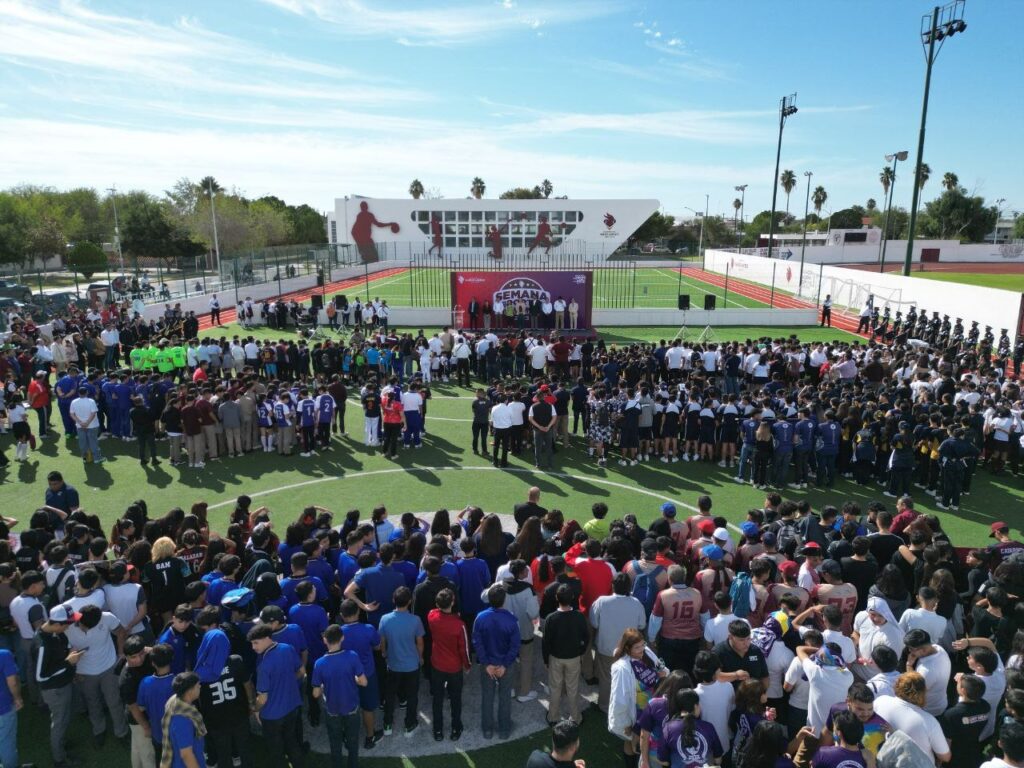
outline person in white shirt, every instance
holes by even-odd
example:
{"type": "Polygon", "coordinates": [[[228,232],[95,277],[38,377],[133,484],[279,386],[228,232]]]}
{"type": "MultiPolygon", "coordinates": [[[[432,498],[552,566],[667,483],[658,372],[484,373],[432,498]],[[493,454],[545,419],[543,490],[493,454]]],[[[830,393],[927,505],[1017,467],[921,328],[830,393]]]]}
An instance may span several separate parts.
{"type": "Polygon", "coordinates": [[[115,615],[128,635],[142,635],[147,644],[152,644],[155,640],[147,618],[147,601],[145,592],[141,585],[127,581],[128,567],[124,561],[117,561],[110,566],[106,583],[102,589],[105,596],[106,610],[115,615]]]}
{"type": "Polygon", "coordinates": [[[211,323],[216,326],[221,325],[220,315],[221,305],[216,293],[214,293],[209,300],[209,306],[211,317],[211,323]]]}
{"type": "Polygon", "coordinates": [[[76,685],[84,700],[92,728],[94,740],[102,744],[106,730],[105,708],[111,718],[115,738],[124,739],[129,733],[124,714],[125,708],[119,694],[118,676],[114,670],[118,658],[123,655],[122,650],[126,634],[117,617],[95,606],[85,606],[77,616],[77,622],[66,630],[66,636],[71,648],[84,652],[76,667],[76,685]]]}
{"type": "Polygon", "coordinates": [[[854,671],[859,679],[866,680],[874,676],[878,670],[870,662],[873,657],[873,650],[879,646],[886,646],[892,649],[897,656],[901,655],[904,647],[903,633],[884,598],[873,596],[868,599],[866,610],[860,612],[855,616],[852,637],[858,652],[858,663],[854,665],[854,671]]]}
{"type": "Polygon", "coordinates": [[[665,361],[669,376],[669,381],[675,381],[680,377],[682,369],[683,357],[684,353],[678,341],[674,341],[665,354],[665,361]]]}
{"type": "Polygon", "coordinates": [[[908,650],[907,669],[915,671],[923,677],[926,683],[926,697],[924,708],[927,712],[938,718],[948,708],[947,689],[951,672],[951,662],[945,650],[933,643],[929,633],[920,629],[914,629],[904,637],[904,647],[908,650]]]}
{"type": "Polygon", "coordinates": [[[844,702],[848,691],[854,679],[841,655],[839,648],[834,644],[826,643],[820,650],[810,646],[799,646],[796,650],[796,656],[800,659],[804,674],[808,680],[809,686],[808,709],[808,724],[814,737],[819,737],[825,725],[832,706],[844,702]]]}
{"type": "Polygon", "coordinates": [[[870,660],[871,664],[878,672],[867,680],[866,684],[873,690],[876,696],[888,695],[895,696],[895,683],[900,673],[898,669],[899,658],[893,649],[885,645],[879,645],[873,649],[870,660]]]}
{"type": "Polygon", "coordinates": [[[929,586],[923,586],[918,591],[918,598],[921,608],[910,608],[904,611],[899,620],[898,625],[905,634],[915,629],[921,629],[925,631],[948,651],[951,647],[952,637],[951,623],[944,617],[936,613],[938,598],[937,592],[929,586]],[[948,629],[950,636],[948,640],[944,642],[948,629]]]}
{"type": "Polygon", "coordinates": [[[565,319],[566,303],[560,295],[554,302],[553,307],[555,315],[554,320],[556,329],[563,329],[565,324],[565,319]]]}
{"type": "Polygon", "coordinates": [[[99,464],[105,461],[98,442],[99,428],[98,407],[94,399],[88,395],[88,391],[85,387],[81,387],[77,390],[79,396],[72,401],[70,407],[70,415],[76,426],[78,441],[83,461],[88,461],[91,454],[94,463],[99,464]]]}
{"type": "Polygon", "coordinates": [[[490,414],[491,426],[494,438],[493,457],[493,466],[499,466],[499,448],[502,452],[500,466],[508,467],[507,459],[510,446],[512,426],[512,414],[508,405],[508,396],[503,394],[499,397],[496,405],[492,407],[490,414]]]}
{"type": "Polygon", "coordinates": [[[735,695],[733,685],[728,682],[717,681],[716,676],[720,668],[720,661],[716,655],[708,651],[701,651],[695,656],[694,678],[697,683],[696,690],[700,700],[701,718],[711,724],[715,729],[721,744],[729,744],[731,739],[729,724],[730,715],[735,707],[735,695]]]}
{"type": "Polygon", "coordinates": [[[542,375],[547,364],[548,358],[548,348],[544,345],[539,343],[529,351],[529,354],[533,376],[538,376],[542,375]]]}
{"type": "Polygon", "coordinates": [[[923,676],[915,672],[908,672],[899,676],[894,687],[897,696],[878,696],[874,702],[874,712],[889,723],[895,731],[900,731],[926,751],[931,751],[936,764],[948,762],[952,757],[949,745],[938,720],[924,709],[926,686],[923,676]]]}
{"type": "Polygon", "coordinates": [[[1024,724],[1013,721],[1002,726],[998,743],[1003,752],[1003,758],[996,757],[982,764],[979,768],[1024,768],[1024,724]]]}

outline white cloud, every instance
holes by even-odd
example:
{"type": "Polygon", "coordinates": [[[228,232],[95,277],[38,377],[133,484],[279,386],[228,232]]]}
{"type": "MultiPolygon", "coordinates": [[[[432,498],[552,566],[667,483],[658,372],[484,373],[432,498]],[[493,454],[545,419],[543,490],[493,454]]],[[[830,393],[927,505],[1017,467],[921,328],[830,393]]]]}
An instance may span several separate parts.
{"type": "Polygon", "coordinates": [[[504,1],[499,4],[461,1],[438,6],[425,3],[375,2],[371,4],[360,0],[262,0],[280,10],[332,24],[339,34],[352,37],[403,38],[407,44],[411,41],[429,40],[447,44],[475,43],[485,38],[526,28],[536,29],[534,22],[552,26],[575,23],[616,13],[620,10],[619,0],[578,0],[557,2],[542,2],[538,0],[504,1]]]}
{"type": "Polygon", "coordinates": [[[667,45],[671,47],[677,47],[682,45],[682,39],[674,37],[667,41],[667,45]]]}

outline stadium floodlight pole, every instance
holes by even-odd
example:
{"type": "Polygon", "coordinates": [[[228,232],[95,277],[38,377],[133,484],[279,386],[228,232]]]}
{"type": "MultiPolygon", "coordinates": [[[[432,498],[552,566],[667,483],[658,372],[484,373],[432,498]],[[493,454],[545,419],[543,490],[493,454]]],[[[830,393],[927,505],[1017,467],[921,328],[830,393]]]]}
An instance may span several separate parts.
{"type": "MultiPolygon", "coordinates": [[[[702,260],[702,270],[704,270],[706,266],[706,256],[704,255],[703,244],[703,239],[705,222],[708,216],[709,210],[709,194],[705,193],[706,201],[705,211],[701,221],[701,226],[698,250],[702,260]]],[[[998,215],[997,217],[997,225],[998,223],[998,215]]]]}
{"type": "Polygon", "coordinates": [[[800,262],[800,270],[798,286],[798,291],[802,288],[803,280],[804,264],[807,230],[807,221],[809,213],[809,205],[810,185],[813,172],[805,170],[804,174],[807,179],[807,190],[805,204],[805,216],[803,222],[803,227],[800,262]]]}
{"type": "Polygon", "coordinates": [[[931,13],[922,17],[920,34],[926,60],[926,69],[913,192],[907,246],[902,275],[909,276],[911,271],[919,195],[921,186],[920,181],[932,68],[944,40],[966,30],[967,25],[963,18],[965,0],[954,0],[944,6],[936,6],[931,13]],[[940,42],[937,50],[935,42],[940,42]]]}
{"type": "Polygon", "coordinates": [[[740,230],[745,228],[744,216],[745,208],[745,190],[750,185],[746,184],[735,186],[735,191],[741,192],[740,221],[740,226],[737,230],[737,252],[739,252],[741,243],[740,236],[740,230]]]}
{"type": "Polygon", "coordinates": [[[1005,203],[1005,198],[1000,198],[995,201],[996,215],[996,220],[993,231],[993,245],[997,244],[998,229],[1000,214],[1000,208],[1003,203],[1005,203]]]}
{"type": "Polygon", "coordinates": [[[781,156],[781,148],[784,126],[787,118],[797,113],[798,109],[795,105],[796,93],[781,98],[780,105],[779,134],[778,138],[776,162],[772,186],[773,191],[770,222],[767,258],[771,260],[772,254],[775,224],[779,171],[781,156]]]}
{"type": "Polygon", "coordinates": [[[217,221],[215,211],[213,183],[212,177],[207,191],[211,204],[211,212],[216,260],[216,266],[219,272],[220,264],[220,259],[219,242],[217,226],[217,221]]]}
{"type": "Polygon", "coordinates": [[[892,203],[896,180],[896,166],[899,161],[906,161],[908,157],[908,151],[898,151],[900,152],[884,156],[887,162],[892,161],[892,172],[888,197],[885,212],[885,225],[882,233],[882,237],[880,259],[880,273],[884,273],[885,261],[889,232],[891,228],[890,222],[892,203]]]}
{"type": "Polygon", "coordinates": [[[116,184],[107,190],[110,194],[115,222],[115,242],[119,259],[119,266],[122,276],[124,272],[123,256],[119,228],[119,222],[116,204],[116,184]]]}

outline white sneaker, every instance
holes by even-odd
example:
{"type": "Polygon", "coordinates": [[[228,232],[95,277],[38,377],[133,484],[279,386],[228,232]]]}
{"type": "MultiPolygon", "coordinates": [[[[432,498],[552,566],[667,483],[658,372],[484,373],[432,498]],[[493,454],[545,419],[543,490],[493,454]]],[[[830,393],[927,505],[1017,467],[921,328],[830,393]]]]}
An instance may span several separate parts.
{"type": "Polygon", "coordinates": [[[634,460],[630,460],[629,464],[630,466],[634,466],[638,464],[637,460],[633,459],[634,460]]]}
{"type": "Polygon", "coordinates": [[[940,501],[936,502],[936,504],[937,509],[945,510],[950,509],[940,501]]]}
{"type": "Polygon", "coordinates": [[[736,482],[740,484],[745,484],[745,480],[742,477],[738,476],[734,476],[733,479],[736,482]]]}
{"type": "Polygon", "coordinates": [[[619,461],[618,459],[618,464],[621,466],[627,466],[628,462],[624,459],[620,459],[619,461]]]}
{"type": "Polygon", "coordinates": [[[205,463],[203,462],[198,462],[193,465],[190,465],[197,469],[201,469],[205,467],[205,463]]]}
{"type": "Polygon", "coordinates": [[[518,696],[516,698],[518,702],[522,703],[526,703],[536,699],[538,695],[536,691],[531,690],[527,694],[518,696]]]}
{"type": "Polygon", "coordinates": [[[677,463],[679,461],[679,457],[678,456],[673,456],[671,459],[672,464],[673,463],[677,463]]]}
{"type": "Polygon", "coordinates": [[[892,493],[888,491],[884,491],[882,495],[891,498],[896,498],[896,494],[892,493]]]}
{"type": "Polygon", "coordinates": [[[307,458],[311,455],[307,452],[300,452],[299,456],[300,455],[302,457],[307,457],[307,458]]]}
{"type": "Polygon", "coordinates": [[[682,460],[687,462],[691,461],[689,454],[684,453],[681,457],[682,460]]]}
{"type": "Polygon", "coordinates": [[[718,462],[718,466],[722,468],[724,468],[728,465],[724,459],[718,462]]]}
{"type": "Polygon", "coordinates": [[[669,463],[669,458],[666,456],[661,456],[659,460],[663,463],[669,463]]]}

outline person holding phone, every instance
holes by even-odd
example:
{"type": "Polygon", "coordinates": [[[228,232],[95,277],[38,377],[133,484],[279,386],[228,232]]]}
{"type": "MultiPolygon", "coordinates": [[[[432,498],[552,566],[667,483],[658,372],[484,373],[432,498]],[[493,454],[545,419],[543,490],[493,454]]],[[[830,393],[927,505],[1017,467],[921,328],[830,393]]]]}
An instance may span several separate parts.
{"type": "Polygon", "coordinates": [[[50,719],[50,747],[54,766],[59,768],[69,764],[65,741],[72,718],[73,683],[77,665],[84,655],[84,650],[72,650],[65,634],[67,629],[80,619],[80,615],[62,604],[51,609],[49,617],[38,629],[36,635],[36,654],[33,660],[33,672],[43,700],[49,709],[50,719]]]}

